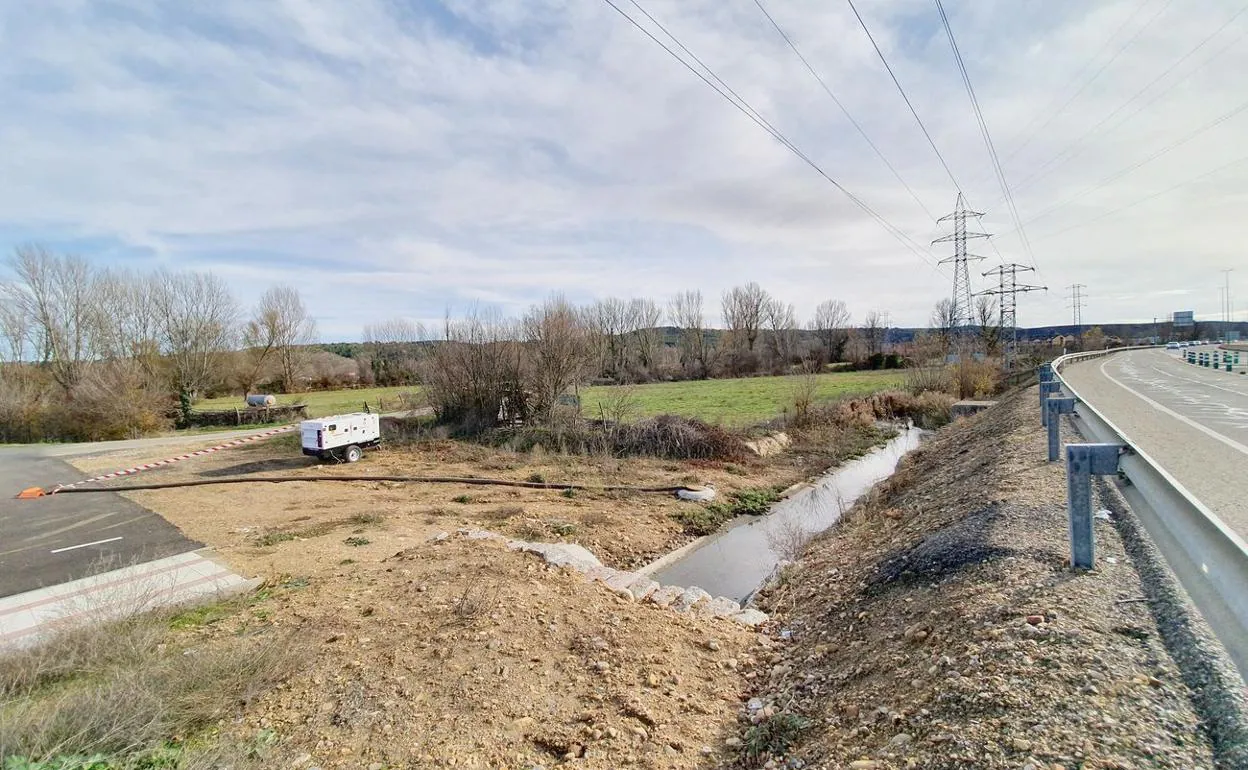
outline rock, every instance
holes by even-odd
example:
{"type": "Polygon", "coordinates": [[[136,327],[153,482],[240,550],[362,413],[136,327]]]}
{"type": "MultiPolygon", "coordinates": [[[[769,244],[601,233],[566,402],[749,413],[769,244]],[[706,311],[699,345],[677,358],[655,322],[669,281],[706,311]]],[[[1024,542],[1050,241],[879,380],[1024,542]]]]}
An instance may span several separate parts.
{"type": "Polygon", "coordinates": [[[442,531],[429,538],[429,542],[442,542],[448,540],[450,536],[448,532],[442,531]]]}
{"type": "Polygon", "coordinates": [[[730,620],[749,626],[757,626],[767,621],[770,617],[765,613],[752,607],[730,616],[730,620]]]}
{"type": "Polygon", "coordinates": [[[638,575],[637,579],[630,583],[627,587],[634,598],[639,601],[643,600],[653,594],[661,588],[660,584],[643,575],[638,575]]]}
{"type": "Polygon", "coordinates": [[[861,759],[850,762],[848,766],[851,770],[877,770],[883,766],[878,761],[869,759],[861,759]]]}
{"type": "Polygon", "coordinates": [[[699,587],[693,586],[685,589],[682,593],[672,604],[672,608],[679,612],[683,612],[687,611],[700,601],[708,601],[712,598],[709,593],[699,587]]]}
{"type": "Polygon", "coordinates": [[[1032,751],[1032,742],[1028,740],[1019,738],[1015,738],[1012,742],[1012,748],[1016,751],[1024,753],[1032,751]]]}
{"type": "Polygon", "coordinates": [[[592,568],[585,573],[587,578],[592,581],[596,580],[605,582],[619,572],[612,568],[604,566],[600,566],[592,568]]]}
{"type": "Polygon", "coordinates": [[[894,747],[900,747],[909,744],[912,740],[912,735],[905,733],[897,733],[889,742],[889,746],[894,747]]]}
{"type": "Polygon", "coordinates": [[[756,711],[761,710],[764,706],[763,701],[756,697],[750,699],[747,703],[747,709],[750,711],[756,711]]]}
{"type": "Polygon", "coordinates": [[[297,768],[309,762],[312,758],[311,754],[307,753],[302,753],[296,757],[291,764],[291,767],[297,768]]]}
{"type": "Polygon", "coordinates": [[[741,738],[734,736],[729,736],[725,741],[725,745],[731,748],[738,748],[742,745],[741,738]]]}
{"type": "Polygon", "coordinates": [[[1026,622],[1031,625],[1034,626],[1038,625],[1044,622],[1044,616],[1040,615],[1028,615],[1026,618],[1026,622]]]}
{"type": "Polygon", "coordinates": [[[647,597],[649,601],[661,607],[668,607],[682,595],[684,591],[683,587],[675,586],[663,586],[647,597]]]}
{"type": "Polygon", "coordinates": [[[700,605],[700,609],[705,613],[715,617],[729,617],[738,613],[742,610],[739,603],[725,597],[715,597],[704,605],[700,605]]]}
{"type": "MultiPolygon", "coordinates": [[[[587,573],[596,568],[603,566],[594,554],[582,546],[572,543],[533,543],[522,541],[510,541],[507,546],[513,550],[519,550],[540,555],[547,563],[557,567],[567,567],[581,573],[587,573]]],[[[626,573],[632,575],[636,573],[626,573]]]]}
{"type": "Polygon", "coordinates": [[[610,664],[606,661],[598,661],[593,664],[593,668],[600,673],[605,673],[609,672],[610,668],[610,664]]]}
{"type": "Polygon", "coordinates": [[[711,651],[717,651],[721,649],[721,645],[717,640],[712,638],[713,639],[708,639],[705,643],[705,647],[711,651]]]}

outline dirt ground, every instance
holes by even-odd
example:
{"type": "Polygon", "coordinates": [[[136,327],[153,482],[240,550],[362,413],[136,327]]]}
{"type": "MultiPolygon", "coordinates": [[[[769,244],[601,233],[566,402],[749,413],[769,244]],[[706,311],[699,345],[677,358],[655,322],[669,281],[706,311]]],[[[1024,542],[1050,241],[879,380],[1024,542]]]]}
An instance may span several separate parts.
{"type": "MultiPolygon", "coordinates": [[[[260,574],[307,573],[324,567],[319,557],[309,557],[320,539],[341,545],[341,539],[363,525],[378,554],[443,530],[477,526],[524,539],[577,542],[593,551],[607,566],[633,570],[693,539],[671,515],[695,505],[666,494],[578,491],[569,496],[557,489],[547,490],[449,484],[288,482],[280,484],[219,485],[132,493],[134,500],[166,517],[190,537],[213,546],[237,567],[260,574]]],[[[368,451],[360,464],[322,464],[301,455],[292,437],[215,454],[119,480],[115,484],[178,481],[263,474],[295,477],[314,474],[482,477],[598,485],[663,486],[713,483],[722,496],[744,488],[790,484],[805,479],[814,471],[807,458],[786,457],[740,463],[573,456],[536,452],[523,453],[447,440],[368,451]]],[[[78,458],[73,463],[83,472],[94,473],[177,454],[164,447],[158,455],[136,453],[78,458]]]]}
{"type": "MultiPolygon", "coordinates": [[[[522,538],[578,541],[614,567],[635,567],[690,540],[670,514],[692,504],[665,494],[611,494],[434,484],[296,482],[270,485],[228,485],[131,493],[135,499],[218,551],[238,572],[268,580],[258,600],[193,632],[214,640],[263,627],[292,630],[316,650],[308,669],[249,707],[242,722],[223,728],[232,741],[251,742],[265,730],[279,736],[269,761],[276,767],[534,767],[574,758],[577,767],[714,767],[729,762],[743,694],[757,666],[769,663],[776,644],[766,635],[727,620],[695,618],[620,598],[605,587],[545,566],[538,558],[457,535],[460,528],[480,527],[522,538]]],[[[722,491],[792,481],[804,472],[801,460],[747,464],[569,457],[506,451],[449,441],[378,450],[356,465],[319,466],[299,455],[292,441],[216,454],[138,477],[136,481],[177,481],[250,473],[420,474],[648,485],[712,482],[722,491]]],[[[134,454],[81,459],[79,467],[88,473],[155,458],[134,454]]]]}
{"type": "Polygon", "coordinates": [[[834,533],[815,542],[798,566],[786,573],[764,601],[794,633],[783,660],[755,692],[759,704],[810,721],[793,755],[813,766],[864,768],[1212,768],[1211,744],[1150,608],[1153,590],[1142,584],[1113,522],[1097,520],[1097,568],[1086,572],[1068,568],[1064,466],[1045,462],[1045,438],[1038,424],[1034,388],[970,421],[953,425],[904,461],[902,469],[834,533]]]}

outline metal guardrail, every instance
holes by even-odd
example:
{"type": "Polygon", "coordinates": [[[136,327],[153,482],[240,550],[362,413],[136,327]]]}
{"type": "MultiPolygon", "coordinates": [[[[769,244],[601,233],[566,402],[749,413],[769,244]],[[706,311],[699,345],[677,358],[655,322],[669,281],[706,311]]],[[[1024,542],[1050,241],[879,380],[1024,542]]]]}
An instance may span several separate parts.
{"type": "Polygon", "coordinates": [[[1076,399],[1075,414],[1081,432],[1091,441],[1123,444],[1127,452],[1119,459],[1119,473],[1128,483],[1121,491],[1202,615],[1223,644],[1242,676],[1248,673],[1248,543],[1228,527],[1158,463],[1132,442],[1128,435],[1079,394],[1061,374],[1062,367],[1071,363],[1125,351],[1158,346],[1135,346],[1061,356],[1052,362],[1053,371],[1062,388],[1076,399]]]}

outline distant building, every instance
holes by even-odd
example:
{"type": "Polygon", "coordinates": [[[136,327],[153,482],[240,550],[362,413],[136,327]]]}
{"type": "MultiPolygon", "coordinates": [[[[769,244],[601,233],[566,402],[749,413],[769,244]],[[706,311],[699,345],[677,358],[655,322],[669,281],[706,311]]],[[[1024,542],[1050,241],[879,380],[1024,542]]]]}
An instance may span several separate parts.
{"type": "Polygon", "coordinates": [[[1177,311],[1173,313],[1172,321],[1175,328],[1190,328],[1195,325],[1194,316],[1194,311],[1177,311]]]}

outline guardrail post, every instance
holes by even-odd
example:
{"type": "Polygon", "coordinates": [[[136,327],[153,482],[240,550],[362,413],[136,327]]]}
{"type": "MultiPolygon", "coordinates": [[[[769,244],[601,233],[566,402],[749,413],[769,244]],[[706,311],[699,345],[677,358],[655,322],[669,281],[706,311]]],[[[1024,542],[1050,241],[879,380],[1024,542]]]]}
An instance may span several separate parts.
{"type": "Polygon", "coordinates": [[[1041,424],[1047,426],[1048,422],[1047,420],[1046,403],[1050,394],[1060,392],[1060,383],[1056,381],[1050,381],[1039,383],[1039,392],[1041,415],[1041,424]]]}
{"type": "Polygon", "coordinates": [[[1091,475],[1109,475],[1117,473],[1121,444],[1070,444],[1066,445],[1068,493],[1068,524],[1070,543],[1070,557],[1072,567],[1090,569],[1094,566],[1094,521],[1091,502],[1091,475]]]}
{"type": "Polygon", "coordinates": [[[1051,364],[1047,363],[1040,365],[1037,369],[1038,379],[1040,383],[1052,381],[1054,378],[1054,372],[1051,364]]]}
{"type": "Polygon", "coordinates": [[[1050,397],[1047,402],[1048,462],[1055,462],[1059,459],[1060,441],[1060,420],[1058,415],[1073,413],[1076,402],[1074,397],[1050,397]]]}

